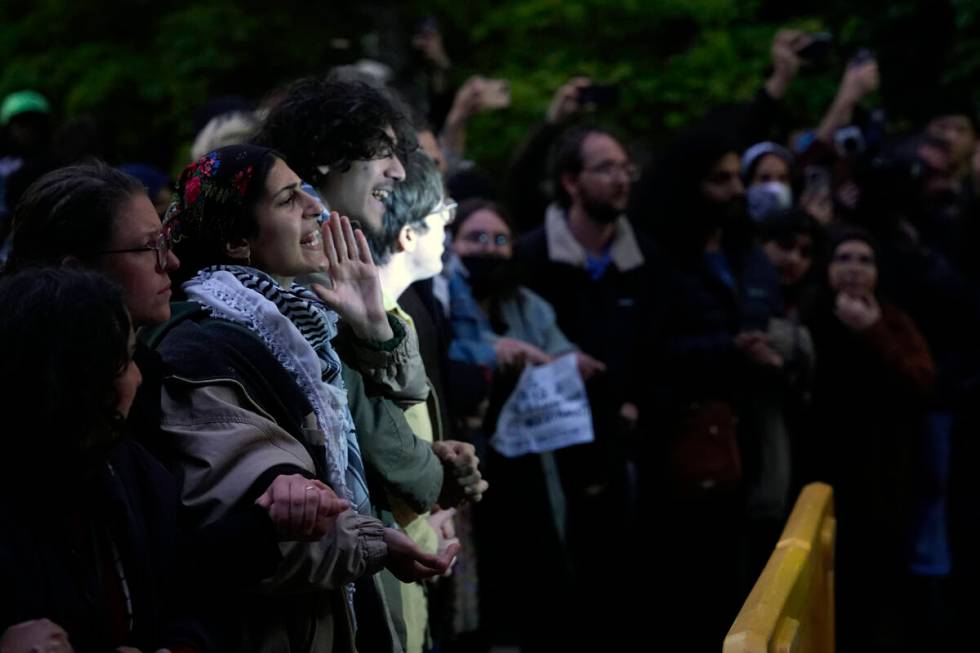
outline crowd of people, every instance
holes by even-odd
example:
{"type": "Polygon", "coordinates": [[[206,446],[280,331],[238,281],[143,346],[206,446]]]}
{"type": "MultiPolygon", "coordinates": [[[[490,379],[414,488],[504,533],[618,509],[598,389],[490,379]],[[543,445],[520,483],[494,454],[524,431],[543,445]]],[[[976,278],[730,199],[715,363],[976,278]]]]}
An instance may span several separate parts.
{"type": "Polygon", "coordinates": [[[178,176],[142,163],[104,162],[86,142],[84,126],[54,128],[50,101],[35,91],[14,92],[2,102],[0,361],[7,388],[0,398],[7,436],[0,477],[0,651],[299,651],[478,652],[509,645],[526,652],[621,649],[716,651],[775,544],[801,486],[816,480],[833,485],[837,520],[836,572],[837,640],[840,651],[931,650],[970,625],[972,584],[978,577],[971,468],[980,374],[980,271],[971,253],[980,225],[980,114],[951,89],[909,130],[899,134],[868,101],[881,83],[875,57],[864,51],[847,64],[834,100],[816,127],[793,124],[781,102],[797,78],[813,35],[784,29],[773,38],[771,71],[750,103],[715,108],[652,157],[633,151],[630,135],[592,123],[596,83],[580,76],[562,86],[499,180],[466,157],[467,124],[474,115],[508,105],[506,84],[474,76],[452,94],[444,82],[451,63],[431,30],[415,40],[432,64],[407,89],[376,66],[343,67],[278,88],[257,108],[241,101],[214,103],[178,176]],[[591,421],[590,442],[513,453],[495,435],[528,371],[572,359],[591,421]]]}

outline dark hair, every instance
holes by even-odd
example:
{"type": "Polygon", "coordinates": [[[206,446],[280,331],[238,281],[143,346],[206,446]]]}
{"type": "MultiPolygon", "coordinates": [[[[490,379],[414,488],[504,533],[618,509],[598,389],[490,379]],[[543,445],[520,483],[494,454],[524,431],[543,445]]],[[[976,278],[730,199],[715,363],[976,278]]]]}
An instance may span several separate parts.
{"type": "Polygon", "coordinates": [[[105,249],[111,239],[119,206],[134,195],[145,195],[146,191],[141,182],[129,175],[100,162],[89,164],[75,165],[57,169],[42,176],[27,189],[13,213],[12,250],[5,269],[12,271],[35,265],[58,265],[65,257],[74,256],[88,265],[93,261],[97,252],[105,249]]]}
{"type": "Polygon", "coordinates": [[[270,172],[279,157],[275,151],[250,145],[232,145],[216,149],[184,169],[178,181],[175,202],[167,212],[166,227],[173,232],[173,251],[181,261],[181,267],[170,274],[175,288],[198,273],[203,268],[220,264],[241,263],[228,257],[226,247],[229,242],[255,237],[259,231],[255,208],[266,192],[266,183],[270,172]],[[242,194],[238,190],[236,173],[249,166],[253,169],[242,194]],[[216,171],[203,182],[196,172],[210,159],[216,171]],[[188,187],[195,178],[201,189],[196,197],[188,202],[188,187]]]}
{"type": "Polygon", "coordinates": [[[72,473],[73,460],[95,445],[107,443],[120,428],[114,380],[130,359],[128,348],[130,322],[119,287],[101,275],[75,266],[25,270],[0,279],[0,376],[6,380],[4,393],[0,393],[0,413],[6,421],[2,473],[15,473],[18,466],[32,466],[42,453],[46,465],[53,464],[58,473],[72,473]],[[59,461],[69,468],[59,470],[59,461]]]}
{"type": "Polygon", "coordinates": [[[793,207],[773,214],[760,224],[759,229],[760,242],[776,241],[780,242],[792,239],[799,235],[805,235],[810,237],[816,245],[823,234],[820,224],[805,210],[799,207],[793,207]]]}
{"type": "Polygon", "coordinates": [[[371,247],[375,262],[382,265],[389,261],[399,234],[403,226],[410,225],[421,234],[428,230],[425,220],[435,207],[444,193],[442,178],[432,159],[422,151],[410,152],[405,161],[406,179],[395,186],[385,203],[386,208],[383,216],[381,229],[375,233],[373,229],[366,230],[365,234],[371,247]]]}
{"type": "Polygon", "coordinates": [[[584,164],[582,147],[587,137],[593,134],[604,134],[614,138],[610,133],[594,125],[581,125],[570,129],[562,134],[553,147],[550,160],[550,176],[552,181],[554,198],[559,205],[567,210],[571,204],[571,198],[565,190],[561,178],[566,174],[577,175],[582,171],[584,164]]]}
{"type": "Polygon", "coordinates": [[[877,240],[870,231],[860,227],[848,225],[834,231],[830,235],[830,245],[828,249],[828,253],[831,260],[837,249],[846,242],[857,241],[862,242],[868,245],[873,253],[876,265],[879,258],[879,246],[877,240]]]}
{"type": "Polygon", "coordinates": [[[406,111],[398,100],[383,90],[362,82],[347,82],[326,78],[304,78],[291,85],[285,97],[269,114],[254,142],[276,149],[299,176],[316,187],[320,186],[326,175],[319,168],[326,165],[331,171],[346,172],[354,161],[377,159],[394,152],[404,163],[408,152],[417,149],[417,140],[406,111]],[[385,131],[389,126],[395,133],[394,139],[385,131]]]}
{"type": "MultiPolygon", "coordinates": [[[[651,234],[661,243],[664,252],[671,257],[685,260],[700,259],[707,237],[718,226],[705,220],[706,211],[710,210],[704,196],[702,185],[717,165],[729,154],[737,155],[739,150],[735,138],[728,132],[714,125],[699,124],[680,133],[657,162],[654,175],[643,181],[637,190],[633,208],[634,219],[648,222],[651,234]]],[[[727,223],[724,229],[725,240],[738,248],[747,241],[749,230],[744,219],[743,224],[727,223]]]]}
{"type": "Polygon", "coordinates": [[[490,210],[498,215],[512,233],[514,232],[513,226],[510,218],[507,212],[502,206],[491,200],[480,198],[471,198],[462,202],[458,207],[455,220],[450,226],[450,233],[454,239],[461,228],[474,214],[481,210],[490,210]]]}

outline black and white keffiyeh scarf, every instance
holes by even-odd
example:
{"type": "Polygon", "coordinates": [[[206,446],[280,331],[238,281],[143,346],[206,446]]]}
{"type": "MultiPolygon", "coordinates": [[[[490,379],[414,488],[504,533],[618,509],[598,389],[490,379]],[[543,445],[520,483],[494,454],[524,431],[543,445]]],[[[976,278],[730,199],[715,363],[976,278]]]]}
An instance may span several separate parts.
{"type": "Polygon", "coordinates": [[[341,362],[330,342],[336,336],[338,316],[331,310],[308,288],[294,283],[287,289],[266,273],[250,267],[223,265],[205,268],[182,286],[187,297],[209,309],[213,316],[240,324],[254,332],[295,379],[314,409],[319,427],[325,433],[328,479],[340,496],[345,496],[361,514],[370,514],[369,498],[362,459],[341,373],[341,362]]]}

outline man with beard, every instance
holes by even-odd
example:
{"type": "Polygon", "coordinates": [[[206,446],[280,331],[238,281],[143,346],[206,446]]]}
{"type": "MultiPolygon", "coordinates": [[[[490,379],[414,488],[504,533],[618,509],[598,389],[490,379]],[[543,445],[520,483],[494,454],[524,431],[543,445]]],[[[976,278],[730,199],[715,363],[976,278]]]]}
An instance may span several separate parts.
{"type": "MultiPolygon", "coordinates": [[[[652,327],[647,315],[649,291],[649,250],[643,246],[624,214],[636,174],[634,166],[622,145],[610,133],[590,125],[571,129],[556,142],[552,175],[555,200],[546,210],[544,224],[518,241],[514,256],[527,267],[526,285],[553,306],[559,328],[577,348],[606,365],[605,371],[592,377],[586,384],[593,416],[595,443],[564,448],[555,455],[567,499],[567,539],[575,575],[586,596],[613,597],[600,606],[601,618],[596,618],[595,601],[575,601],[593,612],[576,622],[602,624],[605,638],[612,632],[628,636],[629,606],[616,600],[626,596],[610,575],[595,552],[608,545],[607,534],[593,524],[597,513],[628,530],[634,522],[634,483],[628,451],[630,438],[635,436],[643,397],[637,392],[649,344],[641,334],[652,327]]],[[[589,643],[600,649],[608,646],[609,640],[589,643]]],[[[585,632],[584,638],[599,634],[585,632]]]]}
{"type": "MultiPolygon", "coordinates": [[[[650,217],[662,264],[657,276],[657,361],[646,380],[647,428],[657,436],[645,441],[644,502],[656,508],[673,536],[663,543],[663,558],[673,561],[666,573],[658,577],[672,601],[666,616],[689,650],[708,650],[720,644],[749,587],[740,585],[739,551],[745,521],[744,488],[759,483],[757,407],[784,375],[784,363],[767,336],[771,318],[781,309],[777,275],[760,247],[753,242],[736,147],[730,135],[705,126],[683,133],[659,162],[657,183],[648,194],[660,202],[650,217]]],[[[742,572],[749,579],[760,571],[752,569],[742,572]]],[[[778,531],[767,545],[771,552],[778,531]]]]}

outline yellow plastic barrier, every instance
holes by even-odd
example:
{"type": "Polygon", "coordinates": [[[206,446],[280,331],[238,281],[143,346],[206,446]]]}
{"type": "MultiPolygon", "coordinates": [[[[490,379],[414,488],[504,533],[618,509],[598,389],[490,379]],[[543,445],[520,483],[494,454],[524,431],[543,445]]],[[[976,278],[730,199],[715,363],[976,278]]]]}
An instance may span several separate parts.
{"type": "Polygon", "coordinates": [[[836,526],[833,509],[833,492],[831,486],[821,483],[813,483],[805,487],[798,498],[777,546],[735,620],[724,642],[723,653],[834,653],[834,543],[836,526]]]}

